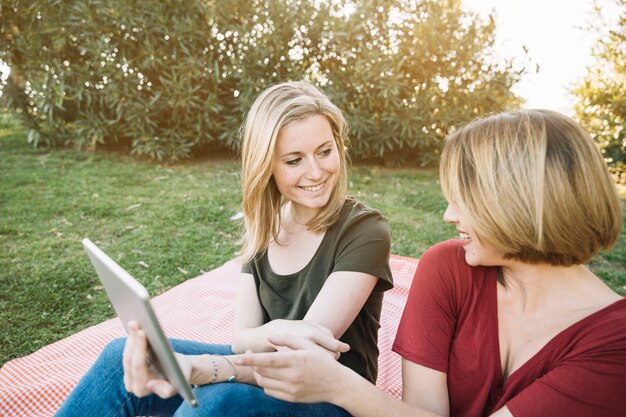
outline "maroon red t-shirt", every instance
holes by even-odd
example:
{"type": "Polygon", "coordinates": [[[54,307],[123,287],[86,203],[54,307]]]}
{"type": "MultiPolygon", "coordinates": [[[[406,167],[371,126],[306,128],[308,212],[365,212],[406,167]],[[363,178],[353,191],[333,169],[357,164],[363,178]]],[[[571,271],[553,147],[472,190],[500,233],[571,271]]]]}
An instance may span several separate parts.
{"type": "Polygon", "coordinates": [[[432,247],[420,259],[399,326],[393,350],[409,361],[447,374],[451,417],[470,417],[487,416],[506,405],[515,417],[580,417],[585,416],[626,417],[626,299],[618,301],[568,327],[547,343],[539,352],[503,381],[499,348],[497,312],[497,267],[471,267],[465,261],[464,250],[458,240],[451,240],[432,247]]]}

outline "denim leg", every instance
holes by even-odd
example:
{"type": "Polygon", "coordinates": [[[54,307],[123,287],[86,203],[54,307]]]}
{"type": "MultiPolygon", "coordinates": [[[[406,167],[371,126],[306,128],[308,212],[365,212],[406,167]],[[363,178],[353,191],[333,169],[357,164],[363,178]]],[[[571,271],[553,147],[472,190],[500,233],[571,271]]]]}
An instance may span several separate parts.
{"type": "MultiPolygon", "coordinates": [[[[59,417],[67,417],[93,415],[107,417],[164,416],[172,416],[183,401],[181,397],[177,395],[168,399],[162,399],[154,394],[141,398],[127,392],[124,386],[123,377],[122,355],[126,339],[115,339],[107,345],[94,364],[80,381],[54,416],[59,417]]],[[[193,355],[214,353],[228,355],[233,354],[229,345],[215,345],[192,341],[171,339],[170,341],[174,350],[180,353],[193,355]]]]}
{"type": "Polygon", "coordinates": [[[183,403],[173,416],[178,417],[222,417],[226,416],[247,417],[349,417],[352,416],[343,409],[329,403],[293,403],[276,399],[266,395],[261,388],[241,383],[220,383],[212,385],[206,385],[198,387],[194,390],[199,403],[199,408],[192,408],[183,403]]]}

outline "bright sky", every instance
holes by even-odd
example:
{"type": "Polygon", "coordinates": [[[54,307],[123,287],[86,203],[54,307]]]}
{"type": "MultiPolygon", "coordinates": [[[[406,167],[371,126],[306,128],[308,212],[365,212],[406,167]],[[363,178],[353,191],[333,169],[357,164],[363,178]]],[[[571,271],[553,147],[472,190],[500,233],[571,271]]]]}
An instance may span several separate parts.
{"type": "MultiPolygon", "coordinates": [[[[585,73],[585,68],[595,62],[590,53],[596,40],[596,34],[586,32],[578,28],[592,21],[593,4],[592,0],[462,0],[464,7],[486,16],[492,9],[496,10],[497,44],[500,55],[508,57],[523,57],[523,44],[529,49],[528,53],[533,62],[540,65],[539,73],[528,74],[513,91],[527,100],[527,108],[547,108],[571,114],[572,100],[567,91],[569,85],[580,79],[585,73]]],[[[603,8],[611,5],[604,1],[600,1],[603,8]]]]}

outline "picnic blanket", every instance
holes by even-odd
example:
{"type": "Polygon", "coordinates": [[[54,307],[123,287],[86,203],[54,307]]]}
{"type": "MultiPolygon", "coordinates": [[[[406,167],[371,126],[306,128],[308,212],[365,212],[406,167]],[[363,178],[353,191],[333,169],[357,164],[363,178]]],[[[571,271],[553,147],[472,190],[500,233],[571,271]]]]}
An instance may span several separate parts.
{"type": "MultiPolygon", "coordinates": [[[[125,335],[121,321],[115,318],[86,329],[69,337],[44,347],[30,355],[7,362],[0,369],[0,415],[4,417],[13,416],[52,416],[78,381],[94,362],[102,349],[111,340],[125,335]]],[[[212,343],[229,343],[233,324],[235,297],[240,267],[235,261],[229,261],[220,267],[183,283],[154,298],[152,304],[167,336],[173,338],[191,339],[212,343]]],[[[401,397],[401,358],[390,351],[417,263],[416,259],[392,255],[390,262],[394,280],[394,288],[385,293],[379,335],[379,368],[377,386],[396,397],[401,397]]]]}

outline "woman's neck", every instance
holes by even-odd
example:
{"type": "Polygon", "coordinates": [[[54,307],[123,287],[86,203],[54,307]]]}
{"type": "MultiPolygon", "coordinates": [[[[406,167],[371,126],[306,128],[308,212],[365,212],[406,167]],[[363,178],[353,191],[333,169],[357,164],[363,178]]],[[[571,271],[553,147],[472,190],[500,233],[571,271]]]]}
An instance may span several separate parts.
{"type": "Polygon", "coordinates": [[[306,226],[311,219],[319,212],[319,209],[313,209],[297,205],[290,201],[288,204],[288,210],[286,210],[290,219],[295,223],[302,226],[306,226]]]}
{"type": "Polygon", "coordinates": [[[503,277],[503,284],[500,293],[502,298],[500,302],[509,303],[526,312],[540,311],[545,309],[554,307],[555,303],[578,305],[585,304],[607,304],[611,301],[617,301],[620,297],[583,265],[577,265],[564,267],[544,264],[530,264],[515,262],[510,265],[502,267],[503,277]]]}

